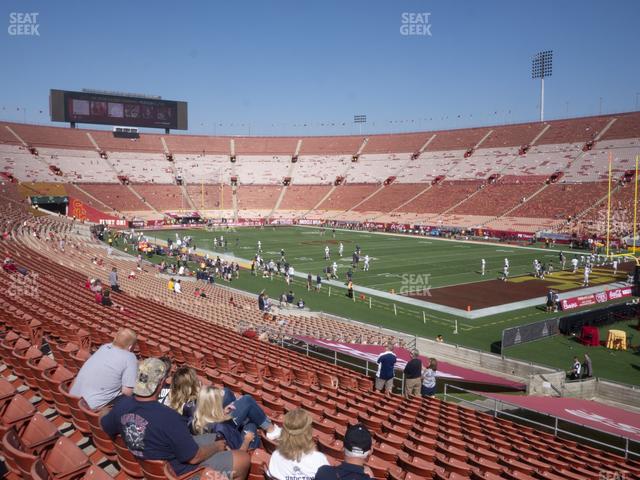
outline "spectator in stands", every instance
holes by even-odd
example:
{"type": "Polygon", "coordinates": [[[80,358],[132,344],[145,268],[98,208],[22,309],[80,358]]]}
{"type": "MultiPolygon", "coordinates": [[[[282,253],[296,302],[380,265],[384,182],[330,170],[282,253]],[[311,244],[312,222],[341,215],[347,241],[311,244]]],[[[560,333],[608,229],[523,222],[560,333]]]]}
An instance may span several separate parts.
{"type": "Polygon", "coordinates": [[[294,302],[295,296],[292,290],[290,290],[286,296],[286,302],[289,304],[293,304],[294,302]]]}
{"type": "Polygon", "coordinates": [[[268,294],[266,293],[265,292],[263,297],[264,303],[264,312],[270,312],[272,307],[271,299],[270,299],[268,294]]]}
{"type": "Polygon", "coordinates": [[[391,392],[393,387],[394,373],[394,369],[397,359],[397,358],[393,351],[393,343],[388,342],[385,351],[380,354],[377,359],[378,367],[376,375],[375,386],[376,390],[384,391],[389,395],[391,392]]]}
{"type": "Polygon", "coordinates": [[[201,388],[198,397],[197,406],[192,425],[192,431],[196,434],[215,433],[222,437],[228,447],[232,450],[245,450],[258,448],[260,444],[256,429],[260,428],[264,430],[268,439],[274,441],[280,437],[281,429],[270,421],[251,395],[245,395],[236,400],[230,390],[208,386],[201,388]]]}
{"type": "Polygon", "coordinates": [[[304,309],[305,307],[305,303],[303,299],[301,298],[300,298],[297,303],[298,310],[299,309],[304,309]]]}
{"type": "Polygon", "coordinates": [[[176,294],[180,294],[182,293],[181,288],[181,280],[179,279],[177,279],[174,285],[174,291],[176,294]]]}
{"type": "Polygon", "coordinates": [[[177,369],[173,375],[169,392],[165,399],[164,403],[177,412],[190,420],[193,418],[195,412],[198,393],[200,385],[195,368],[187,366],[182,366],[177,369]]]}
{"type": "Polygon", "coordinates": [[[440,334],[436,336],[436,342],[439,343],[443,343],[444,341],[444,339],[442,335],[440,334]]]}
{"type": "Polygon", "coordinates": [[[176,281],[172,278],[170,278],[168,284],[167,283],[167,288],[169,292],[174,292],[175,282],[176,281]]]}
{"type": "MultiPolygon", "coordinates": [[[[105,289],[100,296],[100,302],[102,306],[106,306],[109,307],[113,306],[113,303],[110,296],[110,289],[105,289]]],[[[98,297],[96,295],[96,301],[98,297]]]]}
{"type": "Polygon", "coordinates": [[[113,409],[101,419],[102,429],[113,438],[119,434],[130,451],[137,459],[160,460],[168,460],[176,475],[182,475],[196,469],[201,466],[209,467],[235,480],[246,479],[250,465],[250,457],[246,452],[234,451],[224,451],[224,443],[216,440],[216,435],[206,435],[192,436],[183,417],[170,408],[157,401],[171,366],[159,358],[148,358],[141,363],[132,397],[123,397],[115,402],[113,409]]]}
{"type": "Polygon", "coordinates": [[[7,272],[8,273],[16,273],[17,271],[17,267],[13,260],[9,257],[8,256],[4,259],[3,264],[3,270],[7,272]]]}
{"type": "Polygon", "coordinates": [[[90,283],[90,290],[94,293],[98,293],[102,292],[102,284],[100,280],[98,279],[92,279],[90,283]]]}
{"type": "Polygon", "coordinates": [[[248,338],[253,339],[257,338],[258,334],[256,330],[252,327],[247,329],[242,332],[242,336],[248,338]]]}
{"type": "Polygon", "coordinates": [[[91,409],[98,409],[108,404],[120,395],[131,396],[137,373],[137,358],[131,351],[136,341],[136,333],[127,328],[122,328],[116,334],[112,343],[102,345],[83,365],[76,377],[70,392],[73,395],[83,398],[91,409]]]}
{"type": "Polygon", "coordinates": [[[580,378],[582,369],[582,366],[577,356],[575,356],[573,360],[572,367],[568,372],[569,378],[573,380],[578,379],[580,378]]]}
{"type": "Polygon", "coordinates": [[[429,367],[425,369],[422,373],[422,382],[421,395],[430,397],[435,395],[436,387],[436,383],[437,361],[434,357],[429,360],[429,367]]]}
{"type": "Polygon", "coordinates": [[[420,395],[422,379],[422,362],[419,356],[419,351],[414,349],[411,353],[411,360],[406,365],[404,369],[405,382],[404,387],[404,394],[405,398],[409,398],[412,396],[418,396],[420,395]]]}
{"type": "Polygon", "coordinates": [[[265,294],[264,290],[262,291],[261,291],[258,297],[258,307],[260,311],[265,311],[265,294]]]}
{"type": "Polygon", "coordinates": [[[120,292],[120,288],[118,283],[118,279],[117,268],[113,267],[109,275],[109,279],[111,288],[112,291],[116,292],[120,292]]]}
{"type": "Polygon", "coordinates": [[[588,354],[586,352],[584,355],[584,361],[582,365],[582,378],[589,378],[593,377],[593,373],[592,362],[588,354]]]}
{"type": "Polygon", "coordinates": [[[317,450],[313,439],[312,418],[308,411],[298,408],[288,412],[284,417],[283,427],[277,450],[272,453],[268,467],[269,475],[278,480],[306,480],[310,478],[314,478],[319,468],[329,463],[325,455],[317,450]]]}
{"type": "Polygon", "coordinates": [[[315,476],[315,480],[338,480],[342,479],[355,480],[372,480],[373,474],[368,466],[364,465],[372,453],[372,436],[365,426],[361,424],[358,424],[348,427],[344,436],[344,461],[340,464],[336,466],[325,465],[319,468],[315,476]]]}

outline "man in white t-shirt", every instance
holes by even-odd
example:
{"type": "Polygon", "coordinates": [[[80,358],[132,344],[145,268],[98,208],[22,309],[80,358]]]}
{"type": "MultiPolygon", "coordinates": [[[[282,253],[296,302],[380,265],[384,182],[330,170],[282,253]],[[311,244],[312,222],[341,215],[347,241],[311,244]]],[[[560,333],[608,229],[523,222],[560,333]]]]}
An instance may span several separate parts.
{"type": "Polygon", "coordinates": [[[120,395],[131,395],[137,378],[137,358],[131,351],[136,341],[136,333],[127,328],[123,328],[117,332],[112,343],[106,344],[100,347],[84,364],[77,375],[70,391],[72,395],[84,398],[90,408],[98,409],[108,404],[120,395]]]}

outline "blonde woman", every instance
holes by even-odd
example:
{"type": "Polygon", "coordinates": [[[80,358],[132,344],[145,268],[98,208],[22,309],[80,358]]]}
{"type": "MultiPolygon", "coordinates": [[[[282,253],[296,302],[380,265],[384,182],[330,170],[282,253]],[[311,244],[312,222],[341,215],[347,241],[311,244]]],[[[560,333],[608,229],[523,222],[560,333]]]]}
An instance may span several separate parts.
{"type": "Polygon", "coordinates": [[[435,396],[436,384],[437,361],[434,357],[429,360],[429,367],[423,370],[422,379],[422,386],[421,390],[422,396],[426,396],[430,397],[435,396]]]}
{"type": "Polygon", "coordinates": [[[191,367],[183,366],[177,369],[173,376],[169,392],[163,403],[187,418],[191,419],[195,412],[198,393],[200,385],[197,375],[196,370],[191,367]]]}
{"type": "Polygon", "coordinates": [[[313,438],[312,419],[309,413],[299,408],[288,412],[285,416],[282,431],[277,449],[271,456],[268,469],[270,475],[279,480],[305,480],[315,478],[316,472],[322,466],[330,464],[323,453],[317,451],[313,438]]]}
{"type": "Polygon", "coordinates": [[[201,388],[198,395],[197,406],[191,426],[192,432],[196,435],[210,434],[214,433],[223,439],[231,450],[245,450],[258,448],[260,444],[257,434],[257,428],[264,429],[269,440],[276,440],[280,435],[281,429],[270,421],[252,396],[245,395],[236,400],[230,390],[208,386],[201,388]]]}

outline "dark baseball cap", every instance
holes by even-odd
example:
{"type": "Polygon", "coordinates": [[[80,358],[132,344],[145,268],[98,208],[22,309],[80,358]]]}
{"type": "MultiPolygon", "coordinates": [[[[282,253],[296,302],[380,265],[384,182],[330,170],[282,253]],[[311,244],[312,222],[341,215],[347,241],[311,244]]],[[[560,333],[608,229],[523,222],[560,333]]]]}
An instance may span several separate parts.
{"type": "Polygon", "coordinates": [[[357,424],[349,427],[346,432],[344,438],[344,448],[349,451],[355,454],[362,455],[371,450],[372,446],[372,436],[365,426],[361,424],[357,424]]]}

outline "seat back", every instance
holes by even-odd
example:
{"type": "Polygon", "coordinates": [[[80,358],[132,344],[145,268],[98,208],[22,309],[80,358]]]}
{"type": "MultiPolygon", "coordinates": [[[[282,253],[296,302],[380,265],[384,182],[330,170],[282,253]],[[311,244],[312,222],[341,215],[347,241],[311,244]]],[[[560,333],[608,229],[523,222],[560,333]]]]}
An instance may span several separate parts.
{"type": "Polygon", "coordinates": [[[141,467],[145,477],[148,480],[166,480],[165,469],[165,465],[166,461],[160,460],[138,460],[141,467]]]}
{"type": "Polygon", "coordinates": [[[168,480],[217,480],[221,478],[219,473],[212,469],[208,467],[201,467],[195,470],[179,476],[176,475],[171,466],[169,462],[164,462],[164,474],[162,478],[168,480]]]}
{"type": "Polygon", "coordinates": [[[92,465],[85,473],[81,480],[112,480],[112,477],[105,472],[105,471],[98,466],[92,465]]]}
{"type": "Polygon", "coordinates": [[[91,465],[89,457],[69,438],[62,436],[56,442],[53,447],[42,455],[44,465],[51,476],[57,479],[69,479],[83,474],[91,465]]]}
{"type": "Polygon", "coordinates": [[[25,383],[30,387],[34,389],[38,389],[38,378],[45,369],[56,367],[57,362],[48,356],[42,356],[38,358],[32,358],[27,360],[26,368],[24,370],[24,375],[25,383]]]}
{"type": "Polygon", "coordinates": [[[35,455],[28,452],[25,448],[17,434],[16,430],[12,428],[5,433],[2,439],[3,452],[8,469],[22,478],[29,478],[31,467],[38,457],[35,455]]]}
{"type": "Polygon", "coordinates": [[[128,449],[121,437],[119,436],[113,441],[117,457],[118,462],[125,473],[129,476],[135,478],[144,478],[144,473],[140,464],[138,461],[128,449]]]}
{"type": "Polygon", "coordinates": [[[7,333],[6,334],[3,339],[0,343],[0,353],[2,354],[2,358],[7,359],[11,354],[13,347],[16,342],[20,337],[19,335],[12,330],[7,333]]]}
{"type": "Polygon", "coordinates": [[[82,348],[70,356],[71,363],[73,364],[74,369],[77,373],[81,369],[84,364],[91,356],[91,352],[87,349],[82,348]]]}
{"type": "Polygon", "coordinates": [[[75,376],[71,371],[61,365],[59,365],[54,368],[45,370],[42,374],[42,378],[43,378],[47,387],[47,393],[50,397],[46,399],[43,391],[42,395],[45,399],[53,402],[59,414],[67,418],[71,418],[71,413],[65,399],[59,391],[59,385],[63,382],[71,379],[75,376]]]}
{"type": "Polygon", "coordinates": [[[101,426],[100,419],[103,414],[106,413],[107,409],[103,409],[102,411],[92,411],[83,398],[77,403],[80,409],[87,421],[91,432],[93,442],[97,449],[110,459],[115,460],[117,456],[114,444],[112,440],[104,431],[101,426]]]}
{"type": "Polygon", "coordinates": [[[55,425],[40,413],[36,413],[31,418],[20,435],[21,442],[22,442],[26,449],[38,453],[48,446],[52,445],[60,435],[58,430],[55,425]]]}
{"type": "Polygon", "coordinates": [[[49,480],[52,478],[41,459],[37,459],[32,465],[31,470],[30,468],[30,473],[32,480],[49,480]]]}
{"type": "Polygon", "coordinates": [[[2,409],[13,397],[16,393],[16,388],[7,380],[3,377],[0,377],[0,412],[2,409]]]}
{"type": "Polygon", "coordinates": [[[18,362],[15,355],[15,352],[19,352],[27,350],[31,345],[28,341],[23,338],[17,338],[12,344],[7,356],[3,356],[4,362],[13,370],[15,369],[18,362]]]}
{"type": "Polygon", "coordinates": [[[29,344],[28,348],[22,349],[15,348],[12,352],[14,363],[14,373],[21,378],[25,378],[27,374],[28,367],[27,362],[32,359],[37,359],[42,357],[42,353],[39,347],[29,344]]]}
{"type": "Polygon", "coordinates": [[[18,428],[32,417],[36,411],[35,407],[26,399],[22,395],[16,394],[11,400],[6,407],[0,418],[0,434],[4,435],[9,428],[14,427],[18,428]]]}
{"type": "Polygon", "coordinates": [[[64,400],[71,414],[73,424],[81,432],[86,435],[91,432],[87,418],[81,410],[79,405],[81,398],[68,393],[73,380],[68,380],[61,383],[58,388],[59,393],[64,400]]]}

